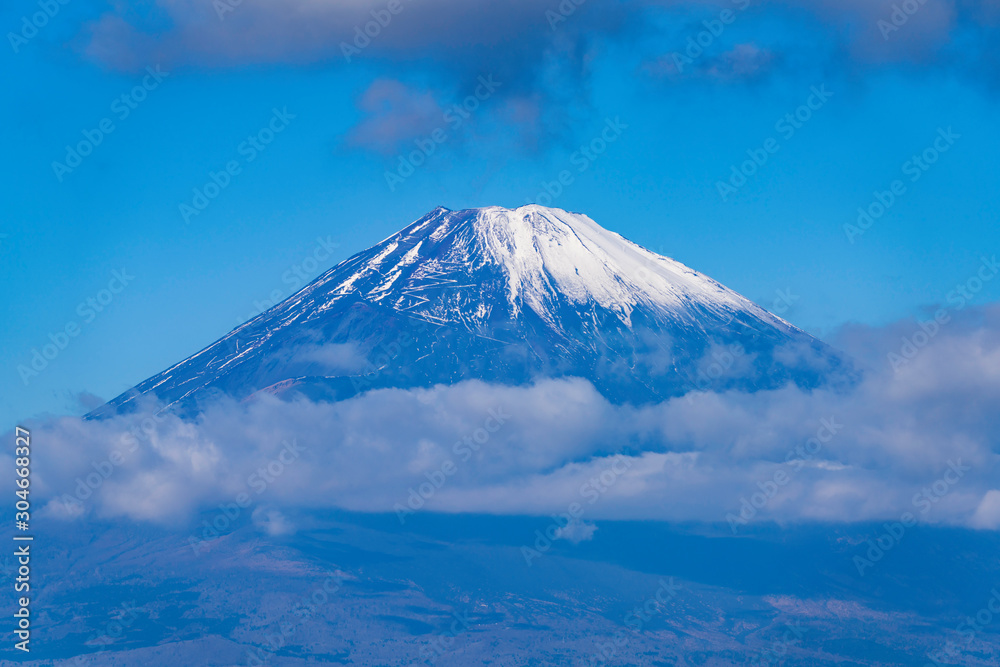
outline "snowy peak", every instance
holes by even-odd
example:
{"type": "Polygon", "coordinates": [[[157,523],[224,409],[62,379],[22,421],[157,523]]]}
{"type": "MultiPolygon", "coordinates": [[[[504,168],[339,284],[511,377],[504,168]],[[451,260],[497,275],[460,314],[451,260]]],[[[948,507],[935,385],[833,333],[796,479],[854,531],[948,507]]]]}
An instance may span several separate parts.
{"type": "Polygon", "coordinates": [[[599,226],[587,216],[539,206],[527,206],[513,210],[494,208],[483,209],[476,215],[474,225],[477,235],[495,262],[503,267],[508,274],[512,299],[520,297],[530,304],[546,292],[556,291],[577,305],[592,301],[607,309],[631,309],[640,305],[671,309],[681,307],[687,299],[743,309],[750,303],[708,278],[673,260],[654,254],[599,226]]]}
{"type": "Polygon", "coordinates": [[[587,216],[534,205],[513,209],[494,207],[453,211],[440,207],[374,246],[340,263],[292,296],[192,356],[113,400],[108,410],[126,409],[136,396],[148,393],[195,412],[202,398],[220,393],[246,400],[260,392],[340,401],[372,388],[406,388],[467,380],[519,384],[545,377],[579,377],[588,380],[611,401],[643,403],[698,389],[757,389],[790,383],[818,387],[832,371],[847,367],[834,351],[710,278],[671,259],[657,255],[603,228],[587,216]]]}
{"type": "Polygon", "coordinates": [[[630,327],[635,308],[646,309],[658,319],[691,320],[697,316],[692,309],[720,314],[742,311],[783,329],[790,326],[708,277],[676,261],[651,252],[602,227],[587,216],[531,204],[515,209],[492,207],[454,211],[440,207],[370,250],[333,291],[338,296],[352,295],[441,322],[473,322],[488,319],[499,302],[515,318],[529,310],[551,326],[559,326],[559,310],[565,307],[605,310],[630,327]]]}

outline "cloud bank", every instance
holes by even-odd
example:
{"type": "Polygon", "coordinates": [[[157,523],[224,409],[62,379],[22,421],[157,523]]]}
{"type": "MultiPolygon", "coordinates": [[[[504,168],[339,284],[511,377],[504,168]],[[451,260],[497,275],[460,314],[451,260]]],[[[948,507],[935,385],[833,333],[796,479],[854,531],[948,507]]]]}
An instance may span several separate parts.
{"type": "Polygon", "coordinates": [[[996,0],[631,0],[597,3],[584,0],[514,0],[504,3],[471,3],[452,0],[148,0],[142,4],[114,3],[85,26],[73,43],[86,59],[117,71],[137,71],[155,63],[170,70],[239,68],[254,66],[357,68],[366,82],[354,93],[359,119],[343,138],[343,147],[389,158],[439,128],[444,112],[473,93],[480,77],[490,77],[503,84],[449,150],[493,139],[506,151],[536,151],[554,143],[569,146],[592,109],[591,86],[595,71],[611,66],[640,74],[634,80],[643,93],[689,85],[727,86],[758,83],[778,76],[799,81],[863,79],[866,74],[891,68],[910,74],[942,72],[994,87],[1000,70],[1000,9],[996,0]]]}
{"type": "MultiPolygon", "coordinates": [[[[140,69],[150,63],[219,67],[269,63],[308,64],[326,62],[425,63],[468,74],[490,72],[510,80],[536,79],[547,64],[544,55],[559,52],[583,56],[593,38],[634,39],[638,36],[654,36],[680,51],[691,28],[698,32],[725,12],[722,31],[735,30],[740,23],[778,17],[792,25],[790,32],[809,33],[814,48],[829,40],[835,47],[825,56],[869,64],[892,63],[970,65],[980,56],[975,47],[988,44],[989,39],[970,43],[967,38],[989,38],[1000,24],[1000,5],[994,0],[706,0],[631,0],[597,4],[582,0],[515,0],[505,3],[470,3],[453,0],[352,0],[344,3],[321,0],[152,0],[138,6],[116,2],[87,27],[82,40],[85,55],[117,69],[140,69]],[[947,51],[960,42],[966,56],[947,51]]],[[[721,34],[718,43],[732,43],[721,34]]]]}
{"type": "Polygon", "coordinates": [[[994,88],[1000,72],[1000,6],[996,0],[634,0],[605,3],[582,0],[514,0],[504,3],[471,3],[452,0],[210,0],[148,0],[143,3],[113,3],[82,28],[73,45],[86,59],[113,70],[137,72],[152,64],[172,70],[241,68],[251,66],[357,68],[366,82],[354,93],[360,118],[342,139],[343,147],[390,157],[440,126],[443,112],[472,94],[480,77],[491,77],[503,85],[469,126],[482,127],[477,135],[464,128],[465,143],[480,143],[486,135],[512,150],[536,151],[550,144],[570,144],[591,110],[590,83],[600,67],[633,68],[636,84],[646,95],[657,89],[691,85],[727,86],[758,83],[778,76],[799,81],[863,79],[866,74],[891,68],[908,74],[945,73],[994,88]]]}
{"type": "MultiPolygon", "coordinates": [[[[281,510],[336,507],[371,512],[397,512],[402,520],[419,511],[546,515],[565,514],[577,503],[573,526],[584,529],[600,518],[727,522],[737,530],[756,521],[817,521],[850,522],[895,519],[910,511],[922,521],[993,530],[1000,528],[998,408],[1000,404],[1000,306],[965,310],[935,330],[914,320],[883,328],[847,327],[838,340],[869,369],[853,389],[804,391],[792,386],[773,391],[712,393],[700,392],[645,407],[613,406],[582,378],[549,379],[516,388],[473,381],[418,390],[380,390],[338,403],[283,401],[266,394],[246,404],[220,399],[193,421],[185,421],[149,403],[137,414],[100,421],[63,418],[32,426],[37,449],[32,490],[47,501],[46,512],[65,521],[120,517],[175,524],[244,495],[255,504],[254,523],[275,535],[293,531],[281,510]]],[[[576,530],[566,538],[587,539],[592,532],[576,530]]]]}

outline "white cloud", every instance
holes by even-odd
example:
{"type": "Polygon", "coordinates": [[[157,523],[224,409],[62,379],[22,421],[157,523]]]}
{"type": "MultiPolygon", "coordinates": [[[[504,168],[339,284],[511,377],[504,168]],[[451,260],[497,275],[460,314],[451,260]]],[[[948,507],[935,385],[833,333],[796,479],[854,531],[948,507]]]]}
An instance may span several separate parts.
{"type": "Polygon", "coordinates": [[[555,539],[564,539],[574,544],[578,544],[582,542],[592,540],[594,534],[598,529],[595,523],[573,519],[557,529],[555,533],[555,539]]]}
{"type": "MultiPolygon", "coordinates": [[[[152,416],[155,406],[145,405],[138,414],[99,421],[65,418],[34,426],[34,439],[47,444],[36,453],[32,490],[50,501],[49,514],[79,521],[90,515],[170,522],[187,520],[195,511],[233,501],[241,492],[270,509],[256,519],[264,530],[286,530],[282,510],[318,506],[390,513],[400,506],[444,512],[551,515],[565,512],[571,503],[581,503],[583,523],[608,518],[720,521],[754,499],[761,501],[753,520],[850,522],[892,519],[917,508],[918,497],[957,464],[968,469],[920,514],[922,521],[1000,529],[1000,491],[995,490],[1000,440],[996,429],[1000,390],[1000,307],[960,316],[896,373],[885,359],[914,323],[845,332],[844,340],[865,349],[872,364],[857,387],[806,391],[793,387],[754,393],[701,393],[641,407],[611,404],[582,379],[547,379],[522,387],[492,385],[477,381],[415,390],[380,389],[340,403],[316,403],[301,399],[285,402],[267,394],[245,404],[220,399],[192,422],[161,414],[153,431],[124,437],[130,426],[152,416]]],[[[582,537],[585,523],[572,530],[582,537]]]]}
{"type": "Polygon", "coordinates": [[[1000,490],[990,490],[983,496],[982,500],[976,510],[971,522],[973,527],[991,530],[995,530],[1000,529],[1000,490]]]}
{"type": "Polygon", "coordinates": [[[252,521],[256,527],[271,536],[281,536],[294,534],[296,530],[294,525],[278,510],[259,507],[252,512],[252,521]]]}
{"type": "Polygon", "coordinates": [[[326,375],[344,375],[356,373],[366,368],[368,362],[356,343],[351,342],[340,344],[326,344],[304,345],[296,350],[293,361],[318,364],[326,375]]]}

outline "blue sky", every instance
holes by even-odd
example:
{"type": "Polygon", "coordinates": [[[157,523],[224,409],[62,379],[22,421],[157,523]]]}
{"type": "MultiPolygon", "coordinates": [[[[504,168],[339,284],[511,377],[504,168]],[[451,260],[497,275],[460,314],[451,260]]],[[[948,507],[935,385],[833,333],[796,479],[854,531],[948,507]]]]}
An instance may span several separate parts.
{"type": "MultiPolygon", "coordinates": [[[[262,303],[388,235],[434,207],[517,206],[535,199],[567,169],[574,178],[551,203],[586,215],[652,250],[674,257],[770,308],[782,293],[795,296],[783,317],[823,337],[849,321],[879,325],[924,313],[1000,249],[997,227],[997,5],[990,2],[926,3],[885,39],[877,22],[891,16],[891,3],[810,1],[738,2],[585,3],[562,21],[552,19],[560,4],[522,0],[499,7],[471,6],[445,0],[403,7],[349,63],[341,46],[389,3],[247,0],[220,18],[210,3],[176,2],[121,4],[69,0],[31,38],[13,38],[41,5],[16,1],[0,11],[4,34],[4,151],[0,250],[7,306],[0,363],[4,426],[41,412],[80,413],[80,393],[107,399],[203,347],[255,312],[262,303]],[[887,212],[851,244],[844,228],[898,178],[906,187],[887,212]],[[717,185],[773,137],[772,152],[746,183],[723,201],[717,185]],[[186,221],[179,209],[231,162],[239,169],[203,211],[186,221]],[[80,328],[44,369],[24,382],[18,369],[69,325],[80,328]],[[114,127],[70,173],[52,167],[106,119],[114,127]],[[904,165],[950,129],[956,137],[914,183],[904,165]],[[789,137],[775,123],[800,108],[821,85],[831,93],[789,137]],[[418,144],[435,148],[413,174],[389,187],[385,177],[418,144]],[[722,18],[725,9],[734,17],[691,62],[673,57],[722,18]],[[580,156],[610,123],[618,128],[599,154],[580,156]],[[260,151],[242,142],[273,127],[282,127],[260,151]],[[467,118],[449,109],[477,91],[481,94],[467,118]]],[[[988,283],[975,299],[983,304],[998,300],[1000,285],[988,283]]]]}

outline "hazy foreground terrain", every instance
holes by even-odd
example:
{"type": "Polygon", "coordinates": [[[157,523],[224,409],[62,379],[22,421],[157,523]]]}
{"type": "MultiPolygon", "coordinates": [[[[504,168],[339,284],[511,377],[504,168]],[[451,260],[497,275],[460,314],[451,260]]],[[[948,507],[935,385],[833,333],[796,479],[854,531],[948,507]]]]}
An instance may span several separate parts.
{"type": "Polygon", "coordinates": [[[987,605],[1000,551],[1000,538],[990,533],[915,528],[862,578],[851,560],[878,531],[824,527],[732,538],[722,526],[714,534],[656,523],[602,522],[592,540],[575,546],[561,539],[528,566],[520,550],[551,522],[513,517],[417,515],[402,529],[394,516],[334,515],[297,519],[309,527],[285,539],[266,538],[248,524],[206,544],[208,550],[196,556],[186,534],[113,527],[96,538],[47,531],[36,538],[40,549],[37,633],[30,663],[36,665],[256,665],[350,664],[545,665],[585,664],[618,639],[609,664],[690,665],[921,665],[952,641],[958,650],[942,664],[995,665],[1000,657],[1000,617],[972,636],[955,631],[961,622],[987,605]],[[648,605],[649,616],[629,615],[657,596],[666,602],[648,605]]]}

